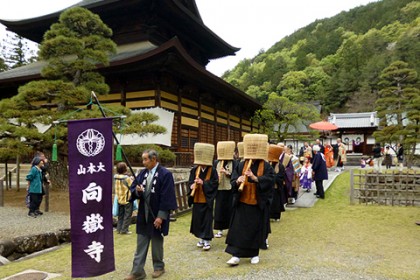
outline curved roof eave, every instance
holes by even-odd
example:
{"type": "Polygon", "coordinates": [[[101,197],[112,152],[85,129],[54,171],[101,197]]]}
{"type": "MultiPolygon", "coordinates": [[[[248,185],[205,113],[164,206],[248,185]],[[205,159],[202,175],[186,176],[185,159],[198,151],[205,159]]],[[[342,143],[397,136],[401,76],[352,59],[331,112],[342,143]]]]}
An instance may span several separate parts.
{"type": "MultiPolygon", "coordinates": [[[[242,102],[250,106],[250,108],[257,109],[261,108],[261,104],[253,98],[233,86],[217,76],[211,73],[193,59],[183,47],[177,37],[175,37],[159,46],[155,46],[152,44],[146,42],[137,44],[143,44],[144,52],[133,52],[132,56],[127,55],[120,59],[116,56],[110,60],[110,64],[108,66],[100,65],[97,66],[99,71],[106,69],[110,69],[112,72],[112,68],[123,66],[129,64],[137,63],[152,58],[170,50],[175,49],[180,56],[185,62],[190,67],[194,69],[195,73],[198,73],[202,79],[209,81],[208,85],[220,85],[227,92],[234,92],[236,96],[238,96],[242,102]]],[[[13,82],[23,82],[42,78],[40,73],[42,65],[46,63],[45,61],[39,61],[34,63],[4,72],[4,74],[22,70],[22,67],[27,71],[28,75],[12,75],[10,78],[6,77],[0,81],[0,84],[5,84],[13,82]]]]}
{"type": "MultiPolygon", "coordinates": [[[[52,19],[58,19],[60,14],[65,10],[71,7],[80,6],[89,9],[109,4],[115,2],[119,2],[123,0],[83,0],[73,5],[58,11],[49,14],[31,18],[18,20],[12,20],[0,19],[0,23],[6,26],[8,30],[17,33],[22,33],[22,27],[26,25],[38,23],[38,25],[42,25],[52,21],[52,19]]],[[[172,3],[174,7],[189,19],[193,21],[199,29],[202,29],[203,33],[200,34],[208,34],[212,38],[215,45],[224,50],[222,54],[212,57],[215,58],[222,57],[228,55],[234,55],[241,48],[233,47],[217,35],[204,24],[198,11],[198,9],[194,0],[194,5],[193,12],[177,0],[171,0],[166,3],[172,3]]],[[[24,37],[39,43],[42,39],[36,38],[26,34],[24,37]]]]}
{"type": "Polygon", "coordinates": [[[215,75],[208,71],[194,60],[183,47],[177,37],[174,38],[166,42],[160,46],[146,53],[137,55],[121,60],[111,62],[109,66],[110,68],[123,65],[130,63],[135,63],[152,57],[163,53],[171,49],[175,49],[181,56],[184,61],[193,68],[198,73],[211,82],[219,84],[223,87],[228,91],[233,92],[240,97],[242,101],[246,103],[254,109],[258,109],[263,106],[256,100],[242,91],[233,86],[219,77],[215,75]]]}
{"type": "Polygon", "coordinates": [[[78,6],[91,8],[104,5],[109,3],[121,1],[122,0],[83,0],[79,2],[65,8],[44,15],[23,19],[0,19],[0,23],[4,24],[5,25],[18,26],[43,20],[48,19],[54,18],[58,18],[61,13],[67,9],[78,6]]]}
{"type": "Polygon", "coordinates": [[[231,54],[229,55],[235,55],[236,52],[240,50],[240,48],[235,47],[229,44],[221,38],[205,25],[197,9],[197,12],[198,16],[193,13],[177,0],[172,0],[172,1],[178,8],[181,11],[197,24],[201,27],[202,27],[204,31],[211,35],[214,39],[225,47],[231,50],[231,54]]]}

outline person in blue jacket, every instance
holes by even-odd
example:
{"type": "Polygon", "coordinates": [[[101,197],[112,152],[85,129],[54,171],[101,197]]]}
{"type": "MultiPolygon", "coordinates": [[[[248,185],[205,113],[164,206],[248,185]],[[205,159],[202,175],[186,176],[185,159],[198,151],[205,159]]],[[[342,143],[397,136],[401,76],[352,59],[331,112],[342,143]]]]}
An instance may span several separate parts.
{"type": "Polygon", "coordinates": [[[312,165],[312,169],[313,175],[312,177],[315,182],[316,187],[316,191],[315,195],[319,198],[324,199],[325,197],[323,185],[323,180],[328,180],[328,175],[326,163],[326,160],[323,153],[320,152],[320,146],[314,144],[313,148],[314,156],[312,165]]]}
{"type": "Polygon", "coordinates": [[[137,245],[134,257],[132,271],[124,280],[137,280],[146,278],[146,274],[144,268],[150,241],[152,241],[152,256],[154,271],[152,275],[153,278],[159,278],[165,271],[165,265],[163,259],[163,250],[164,236],[168,235],[170,219],[170,211],[177,208],[174,179],[172,173],[158,163],[158,155],[155,150],[150,149],[142,152],[142,161],[145,168],[136,178],[130,188],[131,192],[131,200],[139,199],[138,213],[136,226],[137,240],[137,245]]]}
{"type": "Polygon", "coordinates": [[[43,192],[42,171],[42,167],[44,166],[44,162],[40,157],[35,157],[32,163],[32,167],[30,171],[26,177],[26,181],[29,183],[27,188],[29,195],[29,209],[28,216],[35,218],[39,215],[37,211],[39,208],[42,201],[43,192]]]}

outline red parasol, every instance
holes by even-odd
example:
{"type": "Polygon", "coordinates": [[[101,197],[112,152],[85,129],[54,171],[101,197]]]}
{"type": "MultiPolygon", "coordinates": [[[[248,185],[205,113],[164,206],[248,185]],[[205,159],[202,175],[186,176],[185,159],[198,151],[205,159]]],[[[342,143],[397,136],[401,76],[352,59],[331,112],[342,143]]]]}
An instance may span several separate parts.
{"type": "Polygon", "coordinates": [[[337,130],[338,128],[337,126],[333,124],[326,121],[321,121],[319,122],[313,123],[308,126],[311,128],[317,130],[326,131],[337,130]]]}

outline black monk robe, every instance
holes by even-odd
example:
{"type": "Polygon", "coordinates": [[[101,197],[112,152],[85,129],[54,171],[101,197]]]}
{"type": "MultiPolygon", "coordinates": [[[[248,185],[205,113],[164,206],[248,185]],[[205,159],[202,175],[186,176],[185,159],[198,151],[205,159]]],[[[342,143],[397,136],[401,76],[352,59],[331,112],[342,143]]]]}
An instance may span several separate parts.
{"type": "MultiPolygon", "coordinates": [[[[218,187],[218,176],[216,170],[210,166],[207,166],[203,169],[201,169],[199,176],[203,181],[203,185],[196,189],[194,197],[190,197],[191,189],[190,189],[188,194],[190,202],[193,202],[192,213],[192,218],[190,230],[191,233],[198,238],[206,240],[210,240],[214,237],[213,232],[213,207],[218,187]]],[[[202,167],[196,166],[191,170],[189,179],[188,186],[194,184],[196,169],[202,167]]]]}
{"type": "Polygon", "coordinates": [[[267,222],[270,210],[269,203],[272,193],[274,182],[274,173],[273,169],[268,162],[261,160],[254,160],[251,166],[251,170],[258,179],[258,182],[254,182],[250,177],[248,180],[255,188],[255,205],[251,200],[240,198],[246,193],[238,191],[239,186],[236,182],[243,172],[244,166],[249,161],[240,162],[236,169],[233,171],[231,179],[232,189],[234,196],[234,205],[231,222],[226,240],[227,247],[225,251],[230,254],[237,257],[250,257],[259,256],[259,248],[266,248],[265,240],[268,234],[269,228],[267,222]]]}

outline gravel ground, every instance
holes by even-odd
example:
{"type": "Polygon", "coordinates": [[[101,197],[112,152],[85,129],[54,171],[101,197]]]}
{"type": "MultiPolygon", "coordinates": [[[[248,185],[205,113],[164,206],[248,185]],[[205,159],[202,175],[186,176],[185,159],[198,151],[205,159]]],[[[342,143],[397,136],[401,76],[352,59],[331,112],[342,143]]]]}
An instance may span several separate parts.
{"type": "Polygon", "coordinates": [[[49,232],[54,232],[60,229],[70,229],[70,216],[64,213],[44,212],[44,214],[35,218],[29,217],[27,216],[28,210],[27,208],[7,207],[0,207],[0,240],[10,240],[20,236],[32,235],[49,232]]]}

